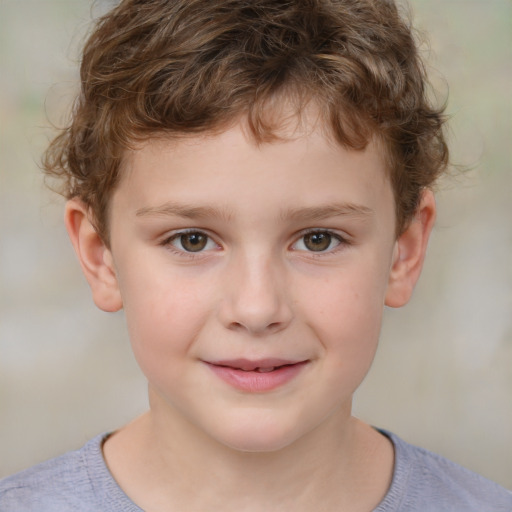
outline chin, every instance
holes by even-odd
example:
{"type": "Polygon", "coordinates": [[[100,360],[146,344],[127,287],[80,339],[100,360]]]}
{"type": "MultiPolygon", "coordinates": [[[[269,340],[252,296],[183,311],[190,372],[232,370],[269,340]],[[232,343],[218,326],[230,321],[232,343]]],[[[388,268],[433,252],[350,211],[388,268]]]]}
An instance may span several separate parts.
{"type": "Polygon", "coordinates": [[[218,441],[233,450],[250,453],[266,453],[279,451],[294,443],[300,437],[300,433],[292,426],[286,425],[281,425],[275,422],[255,421],[254,422],[232,423],[233,428],[226,430],[226,423],[222,432],[218,432],[214,436],[218,441]]]}

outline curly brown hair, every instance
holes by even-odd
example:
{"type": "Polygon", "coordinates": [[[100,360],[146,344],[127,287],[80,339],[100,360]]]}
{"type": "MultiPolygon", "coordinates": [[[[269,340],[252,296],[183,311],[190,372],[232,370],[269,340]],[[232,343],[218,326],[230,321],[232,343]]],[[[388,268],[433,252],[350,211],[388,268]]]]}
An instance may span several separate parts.
{"type": "Polygon", "coordinates": [[[71,123],[53,141],[45,154],[43,166],[47,174],[63,180],[62,193],[68,198],[79,197],[90,207],[99,233],[108,244],[108,204],[119,178],[123,155],[138,142],[157,136],[172,137],[218,130],[244,117],[257,143],[275,141],[280,124],[269,112],[274,101],[285,98],[299,115],[311,100],[315,103],[327,128],[336,141],[348,148],[363,149],[372,137],[378,137],[384,144],[396,205],[397,234],[401,233],[416,211],[423,189],[431,186],[447,166],[448,152],[444,134],[443,106],[435,107],[428,98],[426,75],[409,20],[401,14],[393,0],[125,0],[99,20],[85,45],[81,67],[81,90],[74,107],[71,123]]]}

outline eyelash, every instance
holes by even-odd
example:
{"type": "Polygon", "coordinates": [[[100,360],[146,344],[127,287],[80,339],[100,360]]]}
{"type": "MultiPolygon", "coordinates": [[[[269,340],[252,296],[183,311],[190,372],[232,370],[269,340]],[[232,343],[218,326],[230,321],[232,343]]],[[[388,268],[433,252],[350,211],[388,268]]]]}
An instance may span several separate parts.
{"type": "MultiPolygon", "coordinates": [[[[291,250],[307,253],[309,257],[320,257],[338,252],[344,248],[351,245],[351,241],[344,237],[328,229],[311,229],[300,232],[298,238],[289,246],[292,247],[300,242],[304,243],[305,236],[313,236],[317,234],[322,235],[328,235],[330,238],[329,246],[334,239],[338,243],[331,249],[317,251],[304,249],[293,249],[291,250]]],[[[198,251],[189,251],[185,249],[179,249],[173,245],[173,242],[189,234],[195,234],[203,236],[207,238],[206,244],[213,242],[218,248],[219,246],[207,232],[197,229],[186,229],[172,234],[162,241],[161,245],[167,248],[176,254],[183,257],[194,258],[198,257],[205,252],[204,248],[198,251]]]]}
{"type": "Polygon", "coordinates": [[[185,249],[179,249],[173,245],[173,242],[180,239],[181,237],[192,234],[195,234],[203,236],[207,238],[206,244],[213,242],[218,248],[219,246],[213,239],[209,234],[204,231],[197,229],[187,229],[174,233],[166,238],[161,242],[161,245],[167,248],[176,254],[182,257],[187,257],[192,259],[200,256],[205,250],[193,251],[188,251],[185,249]]]}
{"type": "Polygon", "coordinates": [[[317,251],[304,249],[297,249],[303,252],[307,253],[308,257],[316,257],[316,258],[334,254],[346,247],[351,245],[351,242],[346,238],[337,233],[327,229],[311,229],[303,231],[297,239],[291,246],[295,245],[301,242],[304,244],[304,240],[307,236],[322,235],[328,235],[330,238],[329,247],[334,239],[338,243],[330,249],[317,251]]]}

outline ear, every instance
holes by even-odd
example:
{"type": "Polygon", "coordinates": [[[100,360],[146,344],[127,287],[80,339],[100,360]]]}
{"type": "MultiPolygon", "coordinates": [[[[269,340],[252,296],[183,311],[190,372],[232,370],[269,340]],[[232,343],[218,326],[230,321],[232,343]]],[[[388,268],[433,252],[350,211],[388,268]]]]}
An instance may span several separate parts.
{"type": "Polygon", "coordinates": [[[67,202],[65,210],[65,225],[85,276],[90,286],[95,304],[104,311],[112,312],[122,309],[122,301],[119,289],[111,252],[98,234],[92,222],[90,209],[79,199],[73,198],[67,202]]]}
{"type": "Polygon", "coordinates": [[[392,307],[400,307],[406,304],[410,298],[421,272],[431,231],[434,224],[436,212],[435,199],[432,190],[424,190],[417,212],[405,231],[401,234],[395,244],[393,259],[385,300],[386,305],[392,307]]]}

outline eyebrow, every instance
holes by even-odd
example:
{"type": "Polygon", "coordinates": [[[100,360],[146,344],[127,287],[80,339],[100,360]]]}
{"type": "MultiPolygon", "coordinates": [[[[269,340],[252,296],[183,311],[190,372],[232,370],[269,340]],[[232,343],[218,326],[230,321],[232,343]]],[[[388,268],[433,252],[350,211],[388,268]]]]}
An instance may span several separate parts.
{"type": "Polygon", "coordinates": [[[136,211],[136,216],[140,217],[153,216],[176,216],[191,219],[202,219],[214,217],[229,220],[233,217],[232,213],[227,210],[208,206],[201,206],[201,207],[175,203],[171,202],[167,202],[161,205],[153,207],[145,207],[141,208],[136,211]]]}
{"type": "MultiPolygon", "coordinates": [[[[373,215],[374,211],[366,206],[352,203],[344,203],[340,204],[332,204],[316,207],[308,207],[287,209],[281,212],[281,219],[284,220],[290,219],[296,221],[320,221],[331,217],[346,216],[366,218],[373,215]]],[[[156,216],[176,216],[194,220],[200,220],[210,218],[220,218],[228,221],[232,219],[234,215],[229,210],[210,206],[193,206],[171,202],[167,202],[161,205],[153,207],[144,207],[137,210],[136,217],[156,216]]]]}
{"type": "Polygon", "coordinates": [[[342,203],[340,204],[334,203],[319,207],[309,207],[285,210],[282,215],[282,219],[290,219],[298,221],[321,221],[333,217],[344,216],[357,217],[365,219],[374,215],[374,210],[363,205],[352,203],[342,203]]]}

